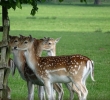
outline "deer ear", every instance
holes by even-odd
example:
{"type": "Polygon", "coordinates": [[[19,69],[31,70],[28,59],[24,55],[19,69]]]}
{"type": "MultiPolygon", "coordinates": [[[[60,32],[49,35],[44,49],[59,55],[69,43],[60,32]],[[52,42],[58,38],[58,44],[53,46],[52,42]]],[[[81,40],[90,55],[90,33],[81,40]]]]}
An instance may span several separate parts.
{"type": "Polygon", "coordinates": [[[33,36],[29,35],[29,39],[32,39],[32,37],[33,36]]]}
{"type": "Polygon", "coordinates": [[[55,40],[55,43],[58,43],[61,38],[62,37],[58,38],[55,40]]]}
{"type": "Polygon", "coordinates": [[[22,40],[23,36],[23,35],[19,34],[19,35],[22,40]]]}
{"type": "Polygon", "coordinates": [[[43,38],[46,39],[46,37],[43,38]]]}
{"type": "Polygon", "coordinates": [[[11,37],[13,36],[9,35],[9,39],[11,39],[11,37]]]}
{"type": "Polygon", "coordinates": [[[11,40],[12,36],[10,34],[9,37],[8,42],[11,40]]]}
{"type": "Polygon", "coordinates": [[[32,41],[30,42],[34,41],[34,37],[33,39],[31,35],[29,35],[29,41],[32,41]]]}

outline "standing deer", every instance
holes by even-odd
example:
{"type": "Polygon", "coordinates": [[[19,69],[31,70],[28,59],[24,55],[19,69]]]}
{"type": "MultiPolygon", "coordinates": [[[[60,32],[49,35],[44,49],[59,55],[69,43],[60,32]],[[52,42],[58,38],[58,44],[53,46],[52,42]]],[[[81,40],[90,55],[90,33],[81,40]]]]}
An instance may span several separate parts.
{"type": "Polygon", "coordinates": [[[53,83],[68,83],[72,82],[73,83],[73,87],[72,88],[78,95],[79,100],[86,100],[88,92],[88,91],[85,84],[84,85],[83,80],[87,73],[85,72],[91,73],[91,77],[93,81],[94,80],[93,73],[93,64],[91,60],[87,57],[79,54],[74,55],[60,56],[41,57],[35,55],[36,51],[36,49],[34,45],[36,44],[35,41],[35,39],[30,36],[22,40],[21,41],[18,45],[19,46],[13,48],[19,50],[24,51],[24,56],[25,54],[26,61],[29,67],[34,73],[38,79],[38,85],[44,85],[47,95],[48,100],[54,100],[53,97],[53,83]]]}
{"type": "MultiPolygon", "coordinates": [[[[24,36],[20,36],[22,37],[20,38],[16,36],[9,36],[10,40],[9,43],[9,47],[10,45],[13,55],[15,64],[17,67],[20,74],[22,78],[23,79],[27,81],[28,89],[28,100],[32,100],[34,99],[33,95],[34,97],[34,84],[36,84],[36,81],[37,79],[33,72],[33,71],[30,70],[27,66],[26,61],[24,55],[24,51],[19,51],[14,49],[15,45],[16,47],[22,39],[26,39],[25,38],[24,36]]],[[[49,54],[53,55],[55,52],[56,43],[59,41],[59,38],[55,40],[50,38],[45,38],[40,40],[35,40],[37,41],[36,44],[37,45],[39,45],[39,49],[37,46],[36,51],[36,53],[35,54],[39,56],[40,56],[43,50],[47,50],[49,53],[49,54]]],[[[61,99],[59,98],[61,98],[63,94],[63,89],[62,91],[61,87],[57,84],[54,85],[58,88],[55,88],[58,93],[59,97],[58,96],[59,100],[61,99]]],[[[46,98],[42,95],[45,93],[41,93],[44,92],[43,87],[40,87],[39,91],[41,91],[39,94],[39,96],[40,100],[44,100],[46,98]]]]}

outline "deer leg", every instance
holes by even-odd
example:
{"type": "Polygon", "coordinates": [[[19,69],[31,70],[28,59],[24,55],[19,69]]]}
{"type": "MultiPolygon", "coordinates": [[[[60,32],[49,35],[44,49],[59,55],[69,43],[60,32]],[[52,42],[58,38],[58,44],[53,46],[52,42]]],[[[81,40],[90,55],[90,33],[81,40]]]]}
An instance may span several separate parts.
{"type": "Polygon", "coordinates": [[[56,92],[57,92],[58,96],[58,100],[63,100],[63,96],[64,92],[63,89],[62,84],[56,83],[52,85],[54,86],[53,87],[56,92]]]}
{"type": "Polygon", "coordinates": [[[72,84],[72,87],[73,91],[77,93],[79,100],[82,100],[81,93],[81,91],[77,88],[75,84],[72,84]]]}
{"type": "Polygon", "coordinates": [[[45,93],[44,86],[38,86],[38,94],[39,100],[46,100],[45,93]]]}
{"type": "Polygon", "coordinates": [[[73,100],[74,96],[74,90],[72,88],[72,84],[74,83],[65,83],[65,85],[68,89],[70,94],[70,99],[68,100],[73,100]]]}
{"type": "Polygon", "coordinates": [[[72,86],[72,88],[78,95],[79,100],[83,100],[82,97],[84,91],[83,90],[82,84],[81,84],[80,80],[76,79],[75,78],[71,76],[70,78],[72,83],[73,83],[72,86]]]}
{"type": "Polygon", "coordinates": [[[53,97],[53,93],[52,88],[53,88],[51,83],[49,82],[51,81],[45,80],[44,81],[45,89],[47,96],[48,100],[54,100],[53,97]]]}
{"type": "Polygon", "coordinates": [[[63,100],[64,90],[63,92],[63,87],[61,83],[57,84],[60,86],[60,95],[59,93],[60,97],[59,95],[59,100],[63,100]]]}
{"type": "Polygon", "coordinates": [[[28,100],[34,100],[34,84],[33,84],[29,81],[27,82],[28,90],[28,100]]]}
{"type": "Polygon", "coordinates": [[[53,88],[53,94],[54,100],[56,100],[56,90],[54,90],[54,85],[53,88]]]}
{"type": "Polygon", "coordinates": [[[56,100],[55,92],[53,88],[53,84],[51,82],[51,88],[52,100],[56,100]]]}
{"type": "Polygon", "coordinates": [[[8,85],[7,87],[6,85],[7,91],[7,99],[10,100],[11,100],[11,90],[8,85]]]}
{"type": "Polygon", "coordinates": [[[76,84],[73,84],[73,90],[78,94],[79,100],[86,100],[88,92],[85,85],[80,82],[76,82],[76,84]]]}
{"type": "Polygon", "coordinates": [[[88,91],[85,84],[82,85],[84,92],[83,91],[84,94],[82,96],[83,100],[86,100],[88,93],[88,91]]]}
{"type": "Polygon", "coordinates": [[[86,100],[88,92],[87,88],[86,87],[85,82],[81,82],[79,81],[78,83],[80,87],[81,90],[79,90],[73,83],[73,88],[78,94],[81,93],[81,100],[86,100]]]}

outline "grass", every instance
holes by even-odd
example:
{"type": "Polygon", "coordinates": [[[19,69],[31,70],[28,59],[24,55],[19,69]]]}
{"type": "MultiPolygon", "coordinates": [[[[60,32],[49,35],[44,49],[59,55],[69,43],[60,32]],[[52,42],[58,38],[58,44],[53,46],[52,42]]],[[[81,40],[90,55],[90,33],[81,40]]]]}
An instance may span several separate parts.
{"type": "MultiPolygon", "coordinates": [[[[40,4],[39,6],[38,4],[39,10],[35,17],[30,16],[29,12],[31,8],[30,6],[24,5],[22,10],[18,9],[14,12],[11,8],[9,11],[10,22],[11,26],[10,31],[10,35],[17,35],[21,34],[23,35],[27,35],[31,34],[32,36],[37,38],[41,38],[45,36],[53,37],[54,38],[61,37],[61,39],[57,45],[57,55],[82,54],[89,57],[94,61],[95,65],[95,78],[96,82],[92,82],[90,78],[90,76],[87,80],[87,87],[89,92],[88,96],[88,100],[109,100],[110,96],[110,10],[109,12],[110,6],[96,6],[90,5],[86,6],[82,4],[78,5],[73,4],[69,5],[65,4],[61,5],[62,4],[56,5],[40,4]]],[[[22,80],[17,70],[16,73],[14,77],[13,78],[10,74],[9,79],[9,86],[11,87],[12,91],[12,100],[26,100],[27,93],[26,82],[22,80]]],[[[68,100],[69,96],[67,89],[66,89],[64,85],[64,92],[65,92],[64,96],[64,100],[68,100]]],[[[35,99],[37,100],[38,99],[37,94],[37,89],[35,89],[35,99]]],[[[75,100],[77,100],[77,96],[75,94],[75,100]]],[[[43,56],[45,56],[45,52],[44,51],[43,56]]],[[[1,20],[1,15],[0,18],[1,20]]]]}

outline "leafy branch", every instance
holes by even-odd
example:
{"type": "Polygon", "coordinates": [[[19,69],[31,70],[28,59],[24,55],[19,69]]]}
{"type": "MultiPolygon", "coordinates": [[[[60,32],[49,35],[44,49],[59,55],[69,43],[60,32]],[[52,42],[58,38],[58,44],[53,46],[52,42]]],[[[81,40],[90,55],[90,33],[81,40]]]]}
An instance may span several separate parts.
{"type": "MultiPolygon", "coordinates": [[[[22,9],[22,4],[28,4],[32,5],[31,14],[32,15],[34,16],[36,13],[36,11],[38,11],[37,3],[43,1],[43,2],[47,0],[0,0],[0,5],[6,7],[8,9],[13,8],[15,11],[17,6],[18,8],[22,9]]],[[[86,0],[80,0],[80,2],[84,2],[82,1],[86,2],[86,0]]],[[[64,0],[59,0],[59,2],[62,2],[64,0]]]]}

